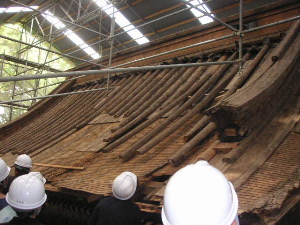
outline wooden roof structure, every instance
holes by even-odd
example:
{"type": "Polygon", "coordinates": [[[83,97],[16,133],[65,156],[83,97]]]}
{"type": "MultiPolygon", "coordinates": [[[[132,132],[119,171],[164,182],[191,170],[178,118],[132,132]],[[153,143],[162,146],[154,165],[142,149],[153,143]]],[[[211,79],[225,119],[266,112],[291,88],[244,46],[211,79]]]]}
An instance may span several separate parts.
{"type": "MultiPolygon", "coordinates": [[[[28,112],[19,118],[0,127],[0,149],[1,157],[12,166],[17,154],[28,153],[36,164],[32,170],[41,172],[47,180],[47,191],[82,196],[91,201],[98,195],[107,196],[111,194],[111,184],[115,177],[123,171],[132,171],[138,175],[141,195],[136,201],[144,211],[158,214],[163,203],[163,191],[169,177],[182,167],[202,159],[207,160],[214,166],[221,170],[233,184],[239,196],[239,215],[254,214],[267,224],[275,224],[293,207],[299,202],[300,139],[299,110],[300,105],[299,96],[300,81],[299,71],[300,21],[296,20],[252,33],[244,37],[243,72],[239,73],[239,64],[227,64],[184,68],[162,69],[141,72],[114,74],[110,77],[108,91],[106,77],[92,75],[67,82],[58,87],[54,93],[72,92],[104,88],[104,90],[45,99],[34,105],[28,112]]],[[[236,60],[238,56],[235,44],[235,37],[228,40],[198,47],[159,59],[160,63],[170,63],[219,62],[236,60]]],[[[113,63],[118,64],[125,60],[133,60],[158,49],[173,48],[168,45],[173,41],[173,47],[229,33],[215,24],[214,26],[170,40],[147,49],[116,58],[113,63]]],[[[248,20],[254,20],[261,25],[274,21],[299,15],[299,3],[292,6],[277,6],[267,12],[261,9],[260,14],[249,13],[248,20]]],[[[152,60],[142,63],[152,65],[156,63],[152,60]]]]}

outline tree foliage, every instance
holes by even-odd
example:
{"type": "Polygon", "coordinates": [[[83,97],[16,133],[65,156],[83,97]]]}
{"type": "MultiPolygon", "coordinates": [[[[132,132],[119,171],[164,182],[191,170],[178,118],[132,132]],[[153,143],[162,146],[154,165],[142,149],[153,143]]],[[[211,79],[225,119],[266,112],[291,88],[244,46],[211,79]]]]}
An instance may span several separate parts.
{"type": "MultiPolygon", "coordinates": [[[[28,61],[46,65],[52,68],[63,71],[67,70],[74,66],[71,62],[64,58],[61,58],[59,55],[22,44],[5,39],[0,38],[0,55],[7,55],[16,57],[28,61]]],[[[59,82],[63,81],[66,78],[49,78],[47,79],[31,80],[12,82],[4,82],[0,83],[0,101],[8,101],[32,98],[46,95],[59,85],[59,82]]],[[[20,24],[8,24],[0,26],[0,31],[1,35],[5,36],[28,43],[33,43],[43,48],[55,50],[48,42],[43,41],[39,41],[38,37],[32,35],[23,29],[20,24]]],[[[20,64],[6,60],[0,58],[0,76],[11,76],[31,74],[38,74],[49,73],[49,71],[39,68],[31,67],[25,64],[20,64]]],[[[28,110],[26,108],[14,106],[13,107],[5,104],[0,104],[0,123],[4,123],[19,116],[28,110]]],[[[29,107],[37,100],[28,100],[26,101],[16,102],[16,104],[23,105],[29,107]]]]}

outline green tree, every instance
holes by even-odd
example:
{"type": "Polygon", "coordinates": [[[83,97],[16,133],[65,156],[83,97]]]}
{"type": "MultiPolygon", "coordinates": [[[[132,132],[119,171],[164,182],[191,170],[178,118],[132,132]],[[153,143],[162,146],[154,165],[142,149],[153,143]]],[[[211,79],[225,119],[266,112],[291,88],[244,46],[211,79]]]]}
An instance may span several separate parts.
{"type": "MultiPolygon", "coordinates": [[[[0,41],[0,54],[12,56],[29,61],[41,64],[50,61],[52,62],[45,64],[48,66],[63,71],[67,70],[73,67],[74,65],[71,61],[65,58],[61,58],[59,55],[25,45],[1,38],[0,41]]],[[[32,80],[0,83],[0,101],[7,101],[24,99],[42,96],[46,95],[59,85],[58,83],[66,79],[64,78],[50,78],[46,79],[32,80]]],[[[0,59],[0,76],[12,76],[28,74],[37,74],[50,73],[48,71],[41,69],[30,67],[26,65],[19,64],[15,62],[11,62],[0,59]]],[[[30,43],[33,41],[38,41],[39,36],[34,36],[24,30],[20,24],[8,24],[0,26],[0,33],[4,36],[30,43]]],[[[26,108],[2,104],[0,107],[0,123],[4,123],[19,116],[27,111],[26,108]]],[[[40,41],[39,47],[55,50],[48,42],[40,41]]],[[[17,104],[24,105],[28,107],[32,105],[34,101],[29,100],[27,101],[17,102],[17,104]]]]}

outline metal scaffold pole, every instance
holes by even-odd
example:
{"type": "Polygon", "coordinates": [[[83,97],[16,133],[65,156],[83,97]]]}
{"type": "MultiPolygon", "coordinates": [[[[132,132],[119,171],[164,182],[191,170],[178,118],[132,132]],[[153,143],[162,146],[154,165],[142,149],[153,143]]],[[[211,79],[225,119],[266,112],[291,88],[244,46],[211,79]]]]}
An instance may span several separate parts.
{"type": "Polygon", "coordinates": [[[1,61],[0,72],[0,77],[4,76],[3,75],[4,61],[3,55],[0,56],[1,61]]]}
{"type": "Polygon", "coordinates": [[[176,64],[167,65],[149,66],[137,67],[119,68],[115,68],[98,70],[78,71],[67,72],[57,73],[45,74],[35,75],[13,76],[15,77],[4,77],[0,78],[0,82],[5,82],[21,80],[30,80],[40,78],[44,78],[65,77],[75,76],[79,75],[84,76],[96,74],[118,73],[125,72],[131,72],[146,71],[160,69],[176,68],[183,67],[204,66],[228,64],[234,64],[239,62],[237,61],[225,61],[221,62],[210,62],[198,63],[176,64]]]}
{"type": "Polygon", "coordinates": [[[245,35],[241,32],[243,32],[243,0],[240,0],[239,9],[239,73],[242,74],[243,64],[242,58],[243,56],[242,49],[243,51],[243,35],[245,35]]]}
{"type": "MultiPolygon", "coordinates": [[[[109,38],[110,49],[109,60],[108,68],[111,68],[112,57],[112,53],[114,44],[114,39],[113,35],[114,37],[115,27],[115,9],[113,6],[113,15],[111,21],[110,40],[109,38]]],[[[107,78],[107,91],[109,90],[110,74],[111,73],[108,73],[107,78]]],[[[114,5],[114,0],[112,1],[112,5],[114,5]]]]}

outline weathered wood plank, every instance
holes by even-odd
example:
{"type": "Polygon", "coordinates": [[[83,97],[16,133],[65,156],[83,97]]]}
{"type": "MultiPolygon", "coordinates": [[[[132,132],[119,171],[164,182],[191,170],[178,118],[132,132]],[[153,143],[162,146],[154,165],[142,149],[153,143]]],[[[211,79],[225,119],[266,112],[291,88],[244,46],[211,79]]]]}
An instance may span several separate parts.
{"type": "Polygon", "coordinates": [[[38,163],[34,163],[34,165],[39,166],[46,167],[57,168],[64,169],[79,170],[83,170],[86,168],[82,167],[68,166],[58,165],[48,164],[38,163]]]}
{"type": "MultiPolygon", "coordinates": [[[[237,190],[265,161],[279,145],[286,136],[289,133],[299,117],[296,112],[297,112],[297,105],[290,107],[291,104],[287,104],[286,106],[277,117],[275,117],[271,123],[260,135],[252,145],[246,150],[244,149],[243,155],[226,170],[225,174],[237,190]]],[[[295,98],[290,101],[295,103],[295,98]]]]}
{"type": "Polygon", "coordinates": [[[289,86],[293,79],[293,74],[290,75],[292,69],[297,62],[300,52],[299,48],[300,42],[300,36],[298,33],[300,26],[300,21],[296,21],[291,29],[292,34],[286,37],[295,36],[295,31],[298,35],[295,40],[290,46],[286,46],[286,41],[283,42],[278,46],[282,52],[281,44],[286,47],[284,52],[288,53],[281,57],[281,59],[270,66],[270,60],[267,60],[262,66],[263,76],[261,76],[250,85],[245,86],[228,98],[224,100],[212,114],[214,120],[217,124],[220,132],[227,128],[235,128],[240,136],[242,137],[250,133],[258,127],[263,127],[269,122],[284,101],[284,97],[288,97],[290,89],[289,86]]]}

